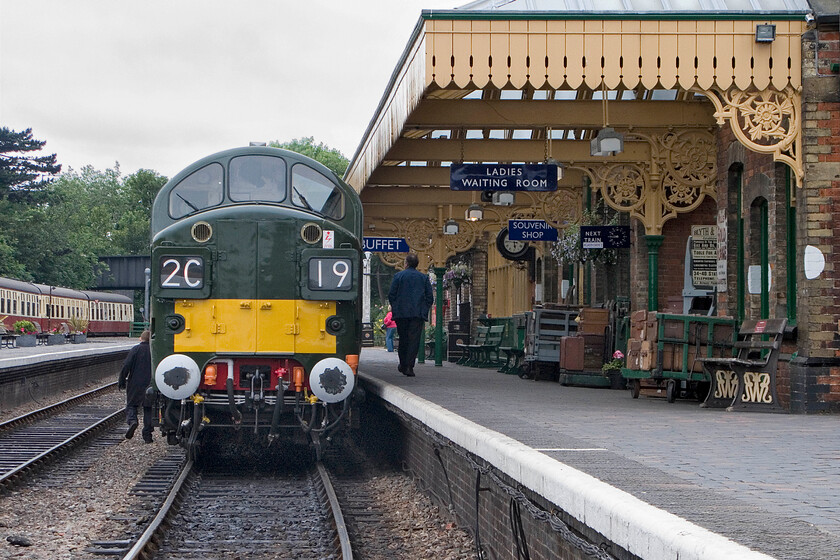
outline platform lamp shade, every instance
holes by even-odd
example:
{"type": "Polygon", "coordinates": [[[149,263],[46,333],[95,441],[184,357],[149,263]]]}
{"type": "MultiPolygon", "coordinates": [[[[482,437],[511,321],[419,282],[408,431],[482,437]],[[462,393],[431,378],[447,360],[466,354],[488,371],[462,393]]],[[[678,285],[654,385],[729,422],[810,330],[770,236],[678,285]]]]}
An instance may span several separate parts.
{"type": "Polygon", "coordinates": [[[623,152],[624,138],[623,134],[616,132],[613,128],[609,126],[608,99],[608,93],[604,84],[602,84],[602,102],[604,126],[590,142],[590,156],[609,156],[623,152]]]}
{"type": "Polygon", "coordinates": [[[624,138],[623,134],[616,132],[612,127],[605,127],[599,131],[595,138],[590,141],[590,156],[611,156],[623,152],[624,138]]]}
{"type": "Polygon", "coordinates": [[[492,192],[492,204],[499,206],[510,206],[514,204],[515,200],[515,193],[511,192],[501,191],[503,192],[492,192]]]}
{"type": "Polygon", "coordinates": [[[455,235],[459,233],[459,226],[457,222],[453,218],[449,218],[444,224],[443,229],[443,235],[455,235]]]}
{"type": "Polygon", "coordinates": [[[465,219],[468,221],[480,221],[483,217],[483,210],[481,206],[477,203],[473,202],[468,208],[465,213],[465,219]]]}

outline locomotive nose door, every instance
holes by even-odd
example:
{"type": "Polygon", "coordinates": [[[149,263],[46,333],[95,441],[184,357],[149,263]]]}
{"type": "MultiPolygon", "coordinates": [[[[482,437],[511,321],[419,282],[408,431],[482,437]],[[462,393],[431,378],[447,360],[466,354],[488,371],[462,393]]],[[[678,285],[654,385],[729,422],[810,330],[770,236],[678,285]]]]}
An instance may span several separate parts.
{"type": "Polygon", "coordinates": [[[298,267],[296,261],[291,224],[269,220],[255,221],[232,221],[220,221],[218,242],[219,250],[218,275],[224,279],[218,293],[217,309],[213,311],[221,325],[215,334],[217,353],[294,353],[296,336],[299,330],[296,314],[295,293],[298,282],[298,267]]]}
{"type": "Polygon", "coordinates": [[[288,221],[266,221],[257,222],[256,280],[257,314],[256,352],[265,353],[294,353],[296,349],[296,338],[300,331],[299,315],[296,304],[298,284],[299,268],[296,255],[296,245],[295,240],[300,238],[294,228],[294,224],[288,221]]]}

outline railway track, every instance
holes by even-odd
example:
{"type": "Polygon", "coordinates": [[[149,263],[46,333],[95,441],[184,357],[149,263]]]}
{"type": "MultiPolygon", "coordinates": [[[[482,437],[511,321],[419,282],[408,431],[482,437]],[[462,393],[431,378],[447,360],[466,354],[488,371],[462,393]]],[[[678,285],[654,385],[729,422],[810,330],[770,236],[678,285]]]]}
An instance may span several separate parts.
{"type": "Polygon", "coordinates": [[[283,558],[308,559],[332,558],[350,560],[353,556],[340,508],[325,468],[319,464],[314,465],[292,459],[265,471],[241,472],[227,464],[224,469],[204,468],[200,473],[192,461],[185,461],[175,477],[170,470],[169,477],[175,480],[166,496],[160,496],[161,507],[141,535],[127,540],[113,541],[98,541],[86,551],[97,556],[118,555],[125,560],[146,559],[161,559],[247,558],[251,560],[283,558]]]}
{"type": "Polygon", "coordinates": [[[123,397],[113,390],[113,383],[4,422],[0,424],[0,489],[6,491],[21,483],[38,470],[82,444],[101,434],[121,419],[124,410],[123,397]]]}

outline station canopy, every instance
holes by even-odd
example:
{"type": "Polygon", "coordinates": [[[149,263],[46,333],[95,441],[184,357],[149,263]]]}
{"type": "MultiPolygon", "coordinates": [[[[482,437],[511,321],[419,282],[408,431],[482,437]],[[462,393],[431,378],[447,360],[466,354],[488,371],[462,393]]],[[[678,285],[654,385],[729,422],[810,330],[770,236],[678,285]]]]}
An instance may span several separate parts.
{"type": "Polygon", "coordinates": [[[424,10],[344,177],[363,197],[366,228],[380,235],[402,235],[412,228],[420,229],[411,246],[435,262],[471,247],[483,232],[492,232],[511,217],[538,217],[560,226],[578,219],[582,186],[592,184],[612,206],[642,221],[648,233],[659,233],[665,220],[697,207],[705,196],[715,196],[715,129],[727,122],[747,148],[768,153],[791,166],[800,178],[798,106],[801,83],[801,39],[809,6],[804,0],[481,0],[454,10],[424,10]],[[517,193],[514,205],[502,208],[486,205],[482,223],[464,223],[466,208],[480,201],[475,193],[449,190],[451,163],[537,163],[557,160],[563,169],[556,193],[517,193]],[[593,156],[591,141],[606,127],[620,133],[624,140],[622,152],[593,156]],[[460,235],[436,241],[442,223],[451,218],[461,222],[460,235]],[[758,26],[771,26],[771,40],[757,38],[758,26]]]}

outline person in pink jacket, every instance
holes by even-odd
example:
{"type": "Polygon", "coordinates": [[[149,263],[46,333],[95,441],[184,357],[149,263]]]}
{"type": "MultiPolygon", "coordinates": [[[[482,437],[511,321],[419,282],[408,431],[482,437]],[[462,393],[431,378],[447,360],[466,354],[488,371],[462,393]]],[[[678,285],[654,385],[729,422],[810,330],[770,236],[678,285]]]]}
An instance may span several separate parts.
{"type": "Polygon", "coordinates": [[[394,335],[396,331],[397,325],[393,318],[392,313],[391,306],[389,306],[389,311],[385,316],[383,320],[383,325],[386,330],[386,348],[388,352],[394,352],[394,335]]]}

